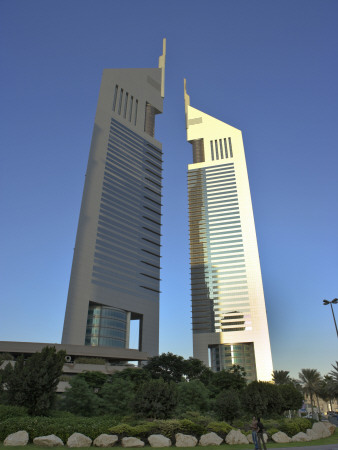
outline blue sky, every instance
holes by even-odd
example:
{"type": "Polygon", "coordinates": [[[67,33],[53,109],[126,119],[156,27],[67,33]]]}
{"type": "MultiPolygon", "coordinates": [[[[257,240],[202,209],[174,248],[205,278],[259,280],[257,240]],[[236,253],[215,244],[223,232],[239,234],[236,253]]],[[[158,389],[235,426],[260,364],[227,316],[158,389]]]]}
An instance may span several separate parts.
{"type": "Polygon", "coordinates": [[[2,0],[0,4],[1,117],[0,204],[1,208],[0,297],[1,306],[0,340],[60,342],[80,204],[102,72],[103,68],[156,67],[162,48],[162,38],[167,37],[166,93],[163,115],[157,117],[156,136],[164,145],[163,251],[161,285],[160,352],[168,351],[188,357],[192,354],[186,172],[192,157],[190,145],[186,141],[182,79],[186,77],[192,106],[242,130],[247,161],[265,293],[274,368],[290,371],[296,377],[301,368],[316,368],[324,375],[338,358],[338,343],[330,308],[322,306],[322,299],[338,298],[338,244],[337,229],[338,157],[337,94],[338,2],[329,0],[235,0],[135,1],[100,0],[96,1],[2,0]]]}

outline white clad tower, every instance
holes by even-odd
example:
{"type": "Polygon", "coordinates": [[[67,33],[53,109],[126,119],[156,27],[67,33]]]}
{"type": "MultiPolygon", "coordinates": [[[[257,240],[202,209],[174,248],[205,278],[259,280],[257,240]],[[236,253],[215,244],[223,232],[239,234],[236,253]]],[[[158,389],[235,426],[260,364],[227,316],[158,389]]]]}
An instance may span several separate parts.
{"type": "Polygon", "coordinates": [[[235,364],[245,367],[248,380],[271,381],[273,368],[263,288],[251,198],[242,135],[241,131],[190,106],[190,99],[184,88],[185,100],[187,139],[192,145],[193,153],[193,164],[188,165],[188,183],[192,303],[193,349],[194,356],[216,371],[228,368],[235,364]]]}

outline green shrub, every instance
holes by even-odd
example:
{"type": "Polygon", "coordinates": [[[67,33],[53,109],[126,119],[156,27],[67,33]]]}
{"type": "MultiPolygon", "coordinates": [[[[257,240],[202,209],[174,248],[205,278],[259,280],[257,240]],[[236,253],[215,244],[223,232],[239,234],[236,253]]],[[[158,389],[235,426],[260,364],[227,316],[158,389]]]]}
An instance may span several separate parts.
{"type": "Polygon", "coordinates": [[[32,441],[35,437],[54,434],[60,437],[65,443],[69,436],[75,432],[83,433],[92,439],[94,439],[99,435],[105,433],[109,433],[109,429],[115,421],[110,417],[99,418],[69,417],[63,418],[41,417],[33,417],[27,416],[7,419],[6,421],[2,422],[0,429],[0,441],[2,441],[10,434],[21,430],[25,430],[28,432],[30,441],[32,441]]]}
{"type": "Polygon", "coordinates": [[[2,422],[10,418],[26,416],[28,415],[27,410],[25,407],[19,406],[6,405],[0,404],[0,422],[2,422]]]}
{"type": "Polygon", "coordinates": [[[306,432],[307,429],[312,427],[312,423],[310,420],[303,418],[295,418],[293,419],[284,419],[280,424],[280,431],[282,431],[285,433],[290,437],[291,437],[300,432],[306,432]]]}
{"type": "Polygon", "coordinates": [[[207,431],[210,432],[214,432],[224,439],[229,432],[234,428],[228,424],[229,423],[223,422],[213,421],[215,422],[210,422],[207,426],[207,431]]]}
{"type": "Polygon", "coordinates": [[[268,428],[267,430],[266,428],[266,433],[267,433],[269,438],[271,438],[272,435],[280,431],[279,429],[275,428],[268,428]]]}
{"type": "Polygon", "coordinates": [[[74,362],[78,364],[88,364],[101,365],[105,365],[106,362],[105,359],[101,358],[89,357],[77,357],[74,362]]]}

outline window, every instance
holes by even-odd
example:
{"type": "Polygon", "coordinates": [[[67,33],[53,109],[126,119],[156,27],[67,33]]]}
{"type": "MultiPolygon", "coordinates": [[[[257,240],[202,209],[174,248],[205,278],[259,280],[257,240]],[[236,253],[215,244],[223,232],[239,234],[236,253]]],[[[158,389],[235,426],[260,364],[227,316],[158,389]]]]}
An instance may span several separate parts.
{"type": "Polygon", "coordinates": [[[112,110],[115,111],[117,98],[118,89],[118,85],[115,85],[115,89],[114,93],[113,104],[112,110]]]}
{"type": "Polygon", "coordinates": [[[119,116],[121,113],[122,103],[123,93],[123,89],[121,89],[120,94],[119,102],[118,111],[119,116]]]}
{"type": "Polygon", "coordinates": [[[214,156],[213,143],[214,142],[210,141],[211,155],[211,159],[214,160],[214,156]]]}

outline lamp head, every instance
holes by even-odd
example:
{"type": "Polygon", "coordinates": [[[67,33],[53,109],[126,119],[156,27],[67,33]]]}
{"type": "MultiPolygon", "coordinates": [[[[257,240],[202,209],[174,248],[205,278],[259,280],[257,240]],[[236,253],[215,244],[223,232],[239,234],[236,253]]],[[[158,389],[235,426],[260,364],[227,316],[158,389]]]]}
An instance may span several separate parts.
{"type": "Polygon", "coordinates": [[[323,302],[324,305],[327,305],[331,303],[329,301],[324,299],[323,302]]]}
{"type": "Polygon", "coordinates": [[[331,303],[336,304],[338,303],[338,298],[334,298],[336,299],[333,299],[331,303]]]}

